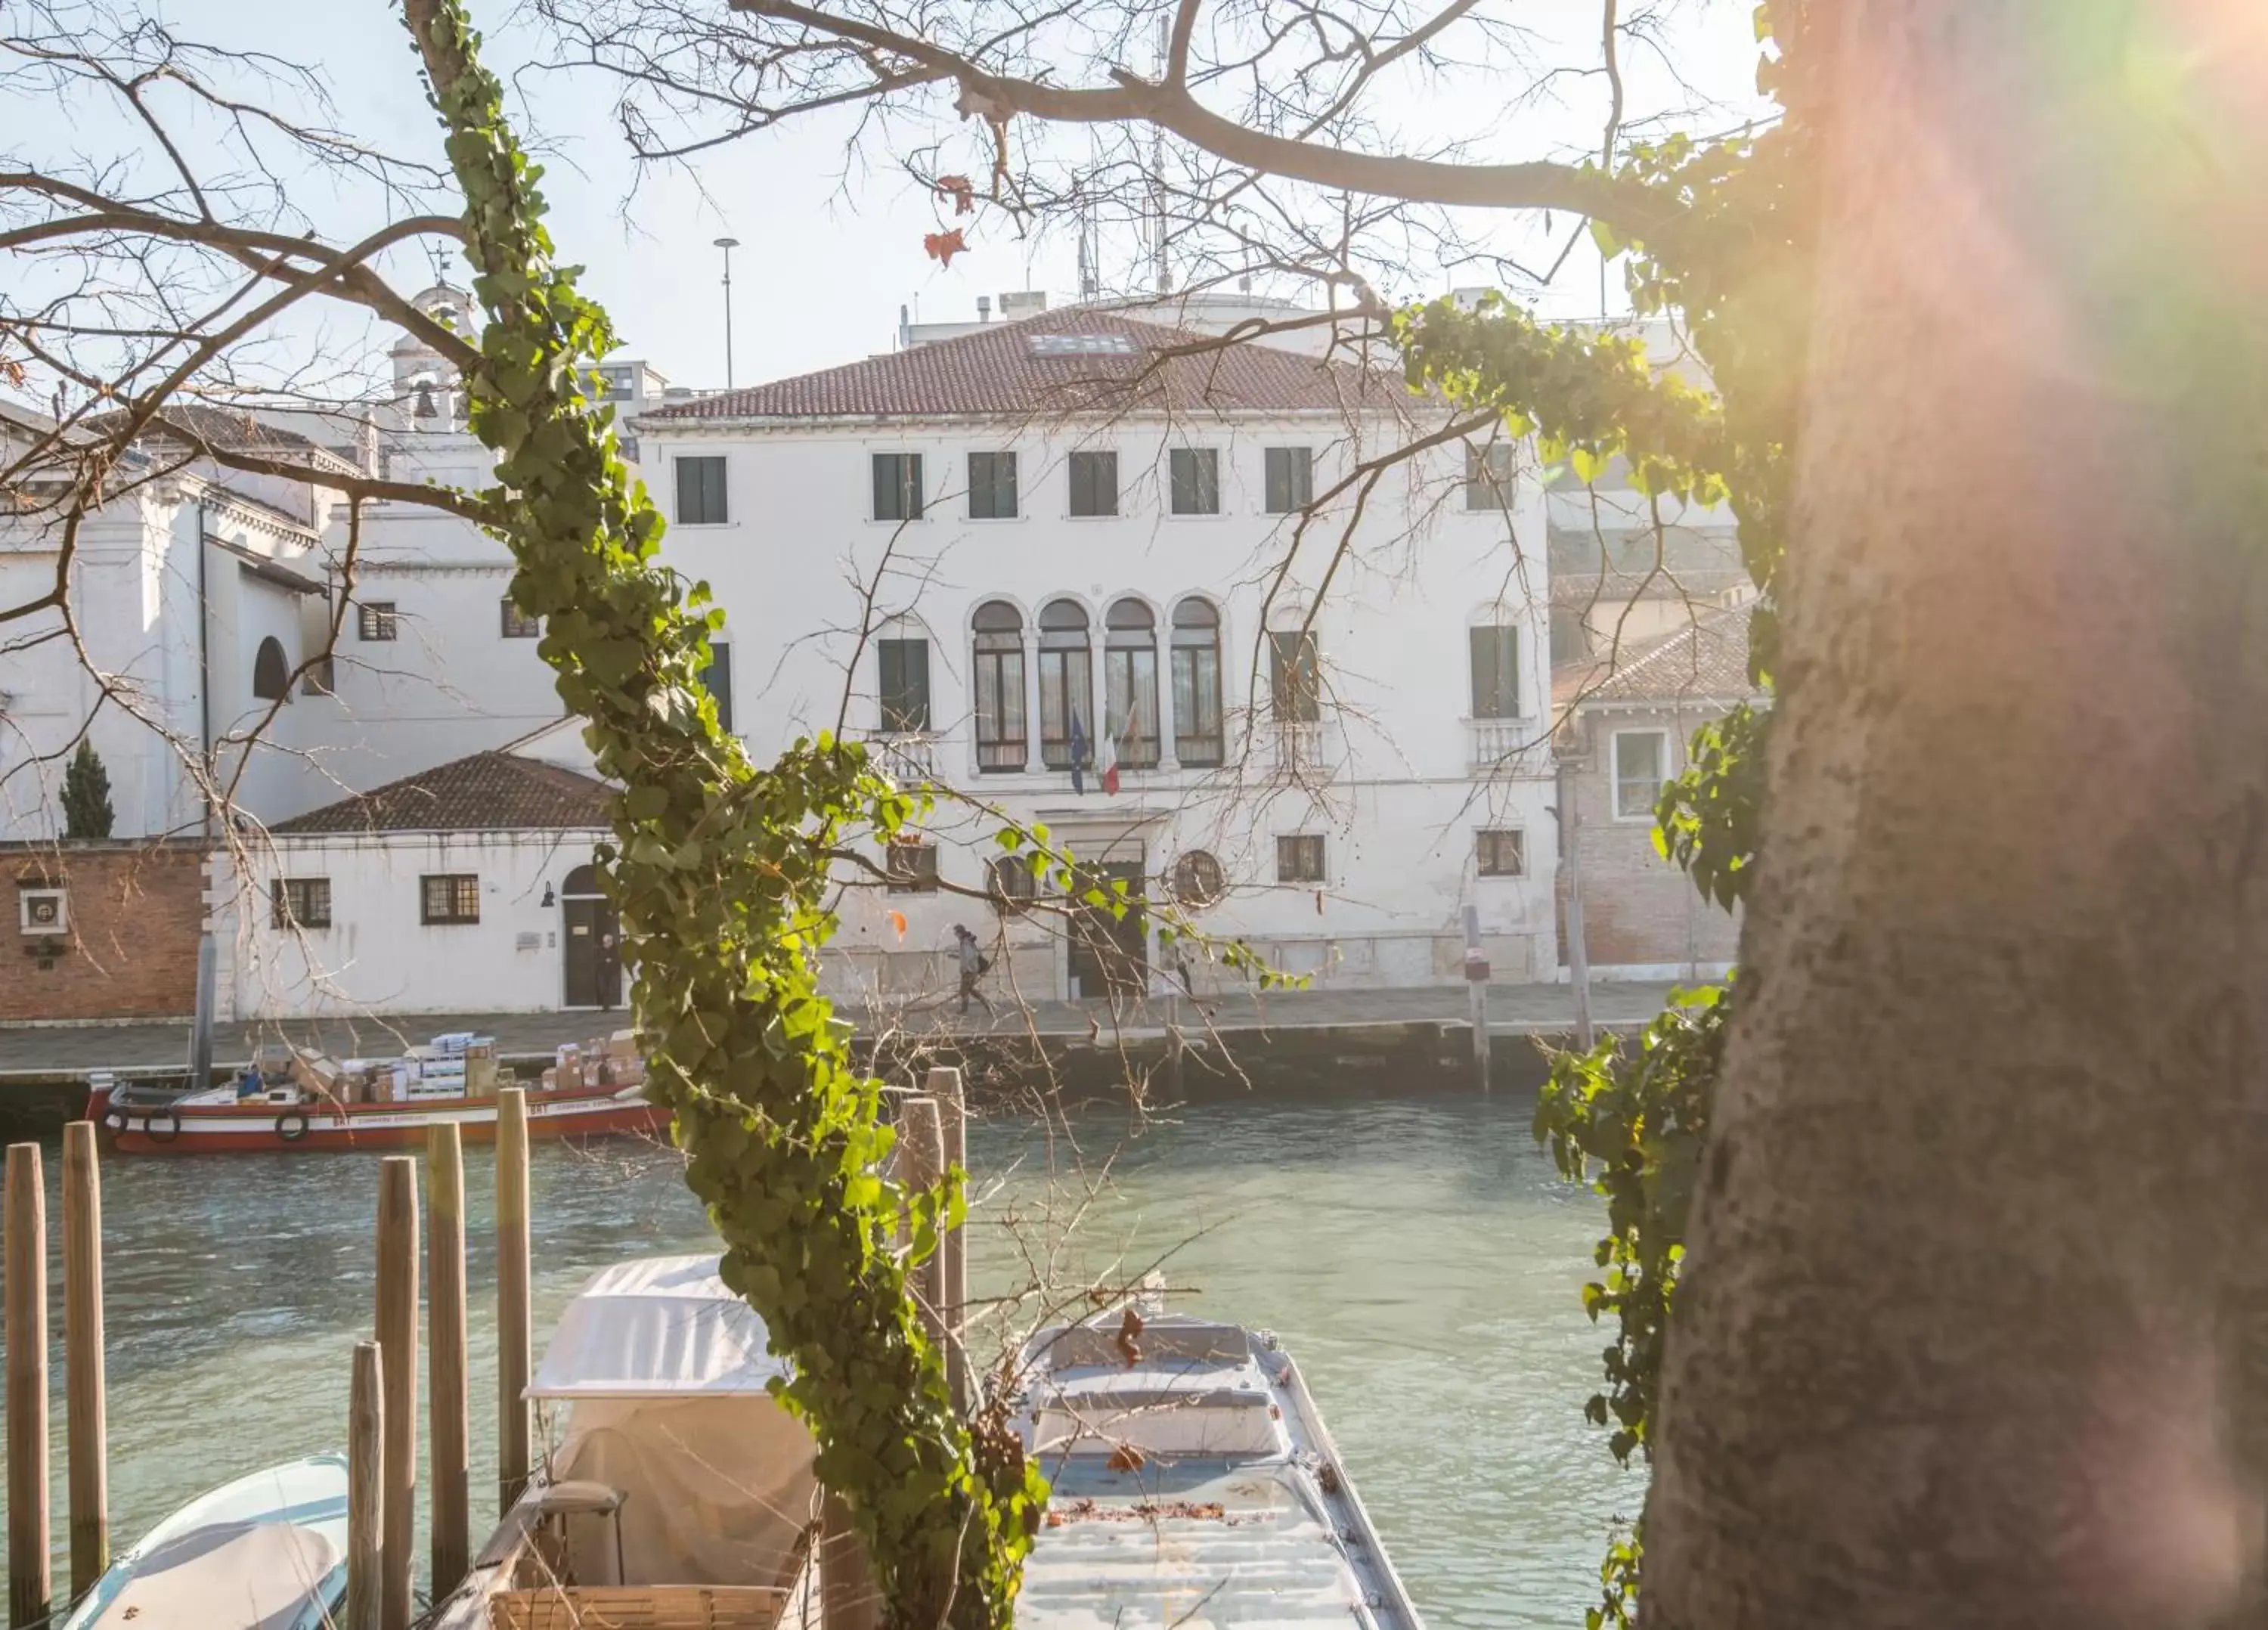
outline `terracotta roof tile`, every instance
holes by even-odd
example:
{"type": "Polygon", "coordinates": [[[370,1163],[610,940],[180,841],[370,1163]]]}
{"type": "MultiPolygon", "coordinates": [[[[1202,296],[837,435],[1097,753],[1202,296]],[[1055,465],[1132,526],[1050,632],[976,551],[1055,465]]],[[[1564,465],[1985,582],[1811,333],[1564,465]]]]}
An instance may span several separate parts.
{"type": "Polygon", "coordinates": [[[1689,625],[1646,646],[1621,653],[1618,659],[1589,661],[1562,667],[1553,677],[1554,703],[1560,707],[1600,703],[1671,702],[1705,699],[1732,701],[1758,694],[1748,673],[1749,629],[1754,601],[1741,606],[1706,613],[1689,625]]]}
{"type": "Polygon", "coordinates": [[[499,751],[490,751],[453,761],[276,824],[269,830],[276,835],[422,830],[559,830],[603,827],[609,823],[610,788],[604,783],[561,767],[499,751]]]}
{"type": "Polygon", "coordinates": [[[1292,411],[1383,406],[1410,399],[1397,377],[1256,343],[1240,343],[1188,355],[1159,356],[1174,347],[1204,343],[1208,336],[1075,307],[987,326],[973,333],[849,365],[676,404],[641,417],[647,423],[747,417],[1026,416],[1042,413],[1292,411]]]}

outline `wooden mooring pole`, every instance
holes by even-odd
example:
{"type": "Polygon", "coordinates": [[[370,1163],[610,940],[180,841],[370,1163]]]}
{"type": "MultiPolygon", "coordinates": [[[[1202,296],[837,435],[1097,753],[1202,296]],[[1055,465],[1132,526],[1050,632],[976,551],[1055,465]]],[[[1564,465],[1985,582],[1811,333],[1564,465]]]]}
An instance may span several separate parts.
{"type": "Polygon", "coordinates": [[[525,1091],[518,1087],[499,1090],[496,1184],[499,1415],[498,1444],[500,1510],[508,1512],[525,1489],[531,1471],[529,1406],[525,1396],[531,1371],[531,1263],[528,1151],[525,1091]]]}
{"type": "Polygon", "coordinates": [[[76,1121],[64,1127],[63,1204],[64,1246],[68,1499],[71,1597],[75,1600],[92,1589],[109,1565],[107,1464],[107,1405],[101,1240],[102,1225],[96,1130],[92,1122],[76,1121]]]}
{"type": "Polygon", "coordinates": [[[411,1587],[416,1508],[417,1434],[418,1256],[416,1162],[409,1156],[389,1156],[381,1162],[377,1235],[378,1256],[377,1327],[384,1380],[382,1458],[381,1584],[379,1630],[408,1630],[413,1610],[411,1587]]]}
{"type": "Polygon", "coordinates": [[[40,1150],[35,1142],[9,1145],[5,1164],[4,1283],[5,1383],[8,1514],[9,1623],[11,1628],[45,1624],[51,1607],[46,1216],[40,1150]]]}
{"type": "MultiPolygon", "coordinates": [[[[909,1191],[934,1188],[944,1169],[945,1158],[942,1123],[938,1100],[918,1095],[902,1099],[897,1127],[898,1179],[909,1191]]],[[[937,1250],[909,1272],[909,1283],[920,1309],[922,1322],[932,1342],[946,1348],[946,1261],[942,1235],[937,1250]]]]}
{"type": "Polygon", "coordinates": [[[353,1360],[349,1431],[348,1571],[342,1630],[376,1630],[382,1614],[384,1557],[382,1535],[384,1432],[383,1359],[379,1342],[357,1343],[353,1360]]]}
{"type": "MultiPolygon", "coordinates": [[[[966,1413],[970,1405],[966,1332],[963,1327],[968,1294],[966,1236],[957,1227],[946,1233],[940,1245],[943,1285],[940,1312],[946,1331],[948,1379],[955,1408],[966,1413]]],[[[956,1067],[940,1066],[929,1070],[926,1088],[939,1107],[941,1118],[944,1165],[967,1172],[967,1109],[962,1073],[956,1067]]]]}
{"type": "Polygon", "coordinates": [[[430,1325],[430,1379],[431,1484],[430,1545],[431,1598],[438,1602],[454,1589],[469,1567],[469,1450],[464,1182],[460,1128],[453,1122],[429,1126],[427,1156],[429,1256],[427,1295],[430,1325]]]}
{"type": "Polygon", "coordinates": [[[1491,972],[1482,936],[1477,906],[1468,904],[1462,911],[1465,944],[1465,975],[1468,984],[1472,1047],[1476,1075],[1483,1093],[1488,1091],[1491,1084],[1491,1044],[1488,986],[1491,972]]]}

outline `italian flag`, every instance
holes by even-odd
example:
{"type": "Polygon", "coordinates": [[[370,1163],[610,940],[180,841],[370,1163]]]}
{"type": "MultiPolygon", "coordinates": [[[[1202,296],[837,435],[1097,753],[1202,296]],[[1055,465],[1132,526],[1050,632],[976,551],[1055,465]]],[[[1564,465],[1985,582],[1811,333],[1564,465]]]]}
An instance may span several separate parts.
{"type": "Polygon", "coordinates": [[[1120,781],[1116,734],[1111,730],[1106,717],[1104,735],[1101,743],[1099,778],[1101,789],[1106,794],[1114,795],[1119,791],[1120,781]]]}

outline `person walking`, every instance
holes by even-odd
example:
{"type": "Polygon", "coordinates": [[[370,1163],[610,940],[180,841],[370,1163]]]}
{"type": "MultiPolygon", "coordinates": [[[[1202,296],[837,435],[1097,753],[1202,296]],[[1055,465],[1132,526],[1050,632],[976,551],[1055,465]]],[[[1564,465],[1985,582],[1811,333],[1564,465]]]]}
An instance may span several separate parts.
{"type": "Polygon", "coordinates": [[[979,987],[979,979],[990,968],[990,960],[982,954],[975,935],[964,925],[955,924],[953,931],[956,940],[956,960],[959,975],[959,1012],[968,1014],[972,996],[983,1006],[989,1019],[995,1015],[992,1005],[979,987]]]}

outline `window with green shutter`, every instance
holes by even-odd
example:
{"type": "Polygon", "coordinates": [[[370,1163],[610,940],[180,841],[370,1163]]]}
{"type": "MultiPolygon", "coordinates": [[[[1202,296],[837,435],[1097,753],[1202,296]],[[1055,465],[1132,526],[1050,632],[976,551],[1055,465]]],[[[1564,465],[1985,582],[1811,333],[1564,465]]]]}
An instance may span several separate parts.
{"type": "Polygon", "coordinates": [[[1270,694],[1273,715],[1281,723],[1312,723],[1320,719],[1320,679],[1318,653],[1313,632],[1276,631],[1269,633],[1270,694]]]}
{"type": "Polygon", "coordinates": [[[1113,449],[1072,452],[1068,458],[1069,513],[1072,517],[1111,517],[1119,514],[1119,491],[1117,456],[1113,449]]]}
{"type": "Polygon", "coordinates": [[[1169,451],[1170,510],[1174,515],[1213,515],[1220,513],[1218,449],[1209,448],[1174,448],[1169,451]]]}
{"type": "Polygon", "coordinates": [[[1017,454],[1012,451],[971,453],[968,456],[968,513],[971,519],[1013,519],[1019,514],[1018,496],[1017,454]]]}
{"type": "Polygon", "coordinates": [[[691,456],[676,458],[677,521],[682,525],[725,524],[728,519],[726,488],[726,460],[722,456],[691,456]]]}
{"type": "Polygon", "coordinates": [[[1469,628],[1472,718],[1478,719],[1516,719],[1521,717],[1518,663],[1518,629],[1511,625],[1481,625],[1469,628]]]}
{"type": "Polygon", "coordinates": [[[914,734],[927,732],[931,726],[929,642],[922,638],[886,638],[876,641],[879,667],[879,694],[880,728],[887,733],[914,734]]]}
{"type": "Polygon", "coordinates": [[[1312,450],[1305,446],[1264,448],[1265,513],[1275,514],[1292,513],[1307,507],[1313,502],[1312,450]]]}
{"type": "Polygon", "coordinates": [[[922,454],[876,454],[872,460],[873,518],[879,520],[899,521],[921,519],[924,513],[924,493],[922,454]]]}

